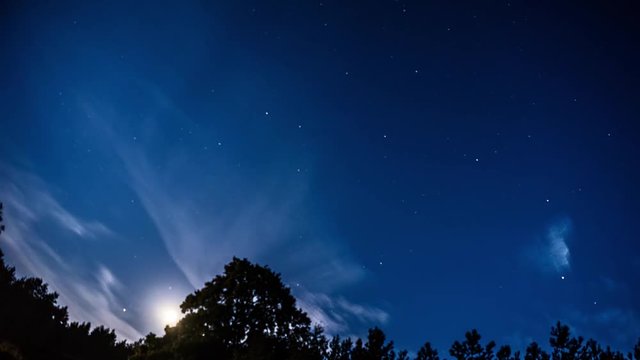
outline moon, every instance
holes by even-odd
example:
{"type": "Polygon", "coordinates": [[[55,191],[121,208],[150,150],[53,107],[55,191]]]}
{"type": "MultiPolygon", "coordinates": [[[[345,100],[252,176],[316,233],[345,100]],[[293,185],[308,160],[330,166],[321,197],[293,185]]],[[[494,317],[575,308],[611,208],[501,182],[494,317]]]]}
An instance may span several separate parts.
{"type": "Polygon", "coordinates": [[[162,304],[157,306],[156,311],[156,316],[159,322],[164,326],[175,326],[180,319],[181,319],[182,315],[177,306],[166,304],[162,304]]]}

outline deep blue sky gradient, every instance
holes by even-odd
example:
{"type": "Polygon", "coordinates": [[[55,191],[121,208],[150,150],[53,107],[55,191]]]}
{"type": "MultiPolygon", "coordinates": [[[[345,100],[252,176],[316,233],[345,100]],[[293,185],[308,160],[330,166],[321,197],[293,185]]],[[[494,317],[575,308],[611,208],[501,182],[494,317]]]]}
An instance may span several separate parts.
{"type": "Polygon", "coordinates": [[[367,327],[379,324],[399,346],[415,350],[427,339],[444,351],[468,329],[477,328],[488,338],[520,347],[532,339],[544,343],[555,320],[566,321],[581,334],[627,350],[640,334],[640,167],[638,141],[640,108],[638,7],[630,2],[575,4],[551,2],[286,1],[282,2],[58,2],[3,2],[0,25],[0,123],[0,199],[6,203],[7,237],[0,244],[21,273],[41,276],[64,295],[75,317],[85,321],[74,305],[129,338],[161,329],[151,308],[160,300],[174,303],[217,273],[232,255],[245,256],[278,270],[316,320],[325,320],[328,332],[361,336],[367,327]],[[105,302],[92,300],[93,288],[105,302]]]}

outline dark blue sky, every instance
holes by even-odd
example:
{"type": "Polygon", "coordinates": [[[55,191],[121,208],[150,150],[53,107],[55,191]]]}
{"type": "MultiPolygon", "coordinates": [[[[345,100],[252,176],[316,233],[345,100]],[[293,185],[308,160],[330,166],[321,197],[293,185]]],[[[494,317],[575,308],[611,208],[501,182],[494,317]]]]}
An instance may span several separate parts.
{"type": "Polygon", "coordinates": [[[308,2],[58,2],[3,2],[0,11],[0,108],[0,200],[5,203],[7,230],[0,245],[21,274],[42,276],[57,291],[75,319],[107,324],[129,340],[162,328],[162,322],[187,293],[211,279],[233,255],[247,257],[281,272],[306,311],[332,334],[362,335],[369,326],[380,325],[399,346],[415,350],[427,339],[444,351],[469,328],[478,328],[485,337],[520,348],[531,339],[546,343],[549,328],[557,319],[568,323],[579,333],[627,350],[640,334],[640,167],[638,143],[640,111],[638,7],[626,2],[599,5],[509,1],[484,2],[338,1],[308,2]]]}

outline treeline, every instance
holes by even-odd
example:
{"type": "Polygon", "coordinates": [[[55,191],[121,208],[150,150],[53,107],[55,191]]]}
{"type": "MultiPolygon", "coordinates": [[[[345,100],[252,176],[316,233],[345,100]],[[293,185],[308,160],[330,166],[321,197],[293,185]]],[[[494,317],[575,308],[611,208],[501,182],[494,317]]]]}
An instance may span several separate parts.
{"type": "MultiPolygon", "coordinates": [[[[313,326],[307,314],[296,307],[296,301],[277,273],[243,259],[234,258],[225,268],[224,273],[217,276],[203,287],[187,297],[181,306],[184,316],[176,326],[165,328],[165,335],[161,337],[151,334],[134,345],[132,359],[140,360],[217,359],[249,360],[256,359],[365,360],[406,360],[410,359],[408,351],[395,349],[393,341],[388,341],[383,331],[378,328],[369,329],[367,339],[327,338],[320,327],[313,326]]],[[[640,340],[631,353],[624,354],[601,346],[595,341],[572,336],[568,326],[558,323],[551,330],[549,343],[551,352],[547,352],[537,343],[531,343],[522,354],[507,345],[498,347],[494,341],[482,343],[480,335],[475,329],[466,333],[464,340],[454,342],[447,353],[456,360],[640,360],[640,340]]],[[[440,360],[440,354],[427,341],[415,354],[414,360],[440,360]]]]}
{"type": "MultiPolygon", "coordinates": [[[[365,339],[356,339],[325,336],[321,327],[313,326],[307,314],[298,308],[289,288],[282,283],[280,275],[268,268],[254,264],[245,259],[234,258],[225,268],[224,273],[215,277],[202,288],[187,296],[181,307],[184,317],[173,327],[166,327],[163,337],[152,333],[134,343],[118,342],[114,331],[101,326],[92,329],[89,323],[69,322],[67,309],[57,304],[57,294],[49,291],[46,284],[39,278],[16,278],[14,268],[6,265],[0,250],[0,359],[44,359],[183,360],[215,359],[244,360],[406,360],[410,358],[407,350],[397,350],[380,328],[370,329],[365,339]]],[[[454,360],[640,360],[640,339],[632,351],[625,353],[602,347],[595,341],[572,336],[568,326],[558,323],[551,330],[548,352],[536,343],[531,343],[522,353],[513,350],[507,345],[498,347],[494,341],[483,343],[477,330],[466,332],[464,340],[454,342],[447,354],[454,360]]],[[[419,360],[440,360],[441,355],[427,341],[411,358],[419,360]]],[[[2,209],[0,204],[0,234],[2,231],[2,209]]]]}

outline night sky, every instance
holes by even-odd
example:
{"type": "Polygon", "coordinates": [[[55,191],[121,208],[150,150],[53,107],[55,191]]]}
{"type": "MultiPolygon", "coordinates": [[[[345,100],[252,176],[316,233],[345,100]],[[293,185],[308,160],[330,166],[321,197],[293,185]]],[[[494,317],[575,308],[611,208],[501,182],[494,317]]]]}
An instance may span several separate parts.
{"type": "Polygon", "coordinates": [[[331,334],[363,336],[371,326],[380,325],[399,348],[416,349],[427,339],[443,352],[468,329],[477,328],[484,337],[522,349],[531,339],[546,344],[550,327],[560,319],[580,334],[627,351],[640,334],[640,11],[636,2],[567,3],[555,2],[344,1],[42,2],[4,1],[0,7],[0,199],[5,205],[6,231],[0,240],[7,262],[16,266],[19,274],[42,277],[69,307],[72,319],[112,326],[123,339],[135,340],[151,331],[162,334],[163,322],[171,320],[184,296],[211,280],[233,256],[246,257],[280,272],[303,308],[331,334]]]}

